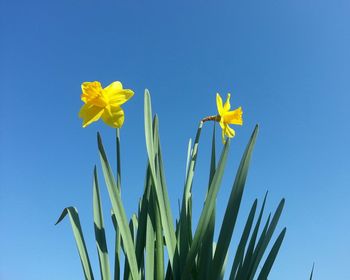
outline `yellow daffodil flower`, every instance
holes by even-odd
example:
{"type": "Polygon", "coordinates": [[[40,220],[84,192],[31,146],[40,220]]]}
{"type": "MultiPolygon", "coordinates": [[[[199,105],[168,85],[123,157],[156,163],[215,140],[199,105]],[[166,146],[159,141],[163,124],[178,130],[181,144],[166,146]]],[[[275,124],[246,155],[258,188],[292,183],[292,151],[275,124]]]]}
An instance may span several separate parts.
{"type": "Polygon", "coordinates": [[[216,120],[219,122],[222,129],[222,139],[224,143],[225,141],[225,136],[232,138],[235,136],[235,131],[228,124],[241,125],[243,124],[242,114],[243,114],[242,108],[240,107],[232,111],[230,111],[230,95],[228,92],[227,99],[224,105],[223,104],[221,96],[220,96],[218,92],[216,96],[216,101],[217,105],[218,115],[216,120]]]}
{"type": "Polygon", "coordinates": [[[85,82],[81,84],[82,90],[81,100],[85,103],[82,107],[79,113],[79,117],[83,119],[83,127],[85,127],[101,118],[108,125],[114,128],[119,128],[123,125],[124,121],[124,112],[120,106],[131,98],[134,94],[133,90],[127,89],[123,89],[121,82],[117,81],[113,82],[108,86],[102,89],[101,83],[97,81],[92,82],[85,82]]]}

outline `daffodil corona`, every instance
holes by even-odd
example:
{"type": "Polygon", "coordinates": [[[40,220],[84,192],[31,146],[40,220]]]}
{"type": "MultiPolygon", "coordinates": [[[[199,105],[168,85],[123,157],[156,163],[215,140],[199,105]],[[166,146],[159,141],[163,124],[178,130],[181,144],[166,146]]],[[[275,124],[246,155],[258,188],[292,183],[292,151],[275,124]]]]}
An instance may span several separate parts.
{"type": "Polygon", "coordinates": [[[97,81],[92,82],[86,82],[82,83],[82,91],[81,100],[85,103],[82,107],[79,113],[79,117],[83,119],[83,127],[87,126],[93,122],[97,121],[101,118],[108,125],[114,128],[119,128],[123,125],[124,121],[124,112],[120,106],[131,98],[134,94],[133,90],[127,89],[123,89],[121,82],[117,81],[113,82],[108,86],[102,89],[101,83],[97,81]]]}
{"type": "Polygon", "coordinates": [[[230,111],[231,106],[230,103],[230,94],[228,93],[226,101],[224,105],[221,97],[218,92],[216,96],[216,101],[218,113],[218,115],[205,118],[202,120],[203,122],[208,121],[216,121],[220,123],[220,127],[222,128],[222,138],[223,144],[225,141],[225,136],[232,138],[235,136],[235,131],[228,124],[241,125],[243,124],[242,114],[243,114],[242,108],[240,107],[232,111],[230,111]]]}

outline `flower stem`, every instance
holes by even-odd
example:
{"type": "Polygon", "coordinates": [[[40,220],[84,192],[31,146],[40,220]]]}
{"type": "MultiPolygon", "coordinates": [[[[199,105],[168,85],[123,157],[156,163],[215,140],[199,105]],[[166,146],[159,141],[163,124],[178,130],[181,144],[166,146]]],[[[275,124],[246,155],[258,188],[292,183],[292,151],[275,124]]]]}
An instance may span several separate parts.
{"type": "Polygon", "coordinates": [[[121,167],[120,150],[120,131],[118,127],[116,130],[116,158],[117,174],[116,176],[117,186],[120,192],[121,186],[121,167]]]}
{"type": "MultiPolygon", "coordinates": [[[[115,280],[119,280],[120,278],[120,254],[121,238],[119,229],[117,226],[116,230],[115,241],[115,259],[114,274],[114,278],[115,280]]],[[[121,169],[120,148],[120,131],[118,127],[116,130],[116,171],[117,171],[116,175],[117,187],[120,195],[121,187],[121,169]]]]}
{"type": "Polygon", "coordinates": [[[221,118],[220,115],[212,115],[214,116],[209,116],[204,118],[201,120],[203,123],[209,121],[214,121],[219,122],[221,118]]]}

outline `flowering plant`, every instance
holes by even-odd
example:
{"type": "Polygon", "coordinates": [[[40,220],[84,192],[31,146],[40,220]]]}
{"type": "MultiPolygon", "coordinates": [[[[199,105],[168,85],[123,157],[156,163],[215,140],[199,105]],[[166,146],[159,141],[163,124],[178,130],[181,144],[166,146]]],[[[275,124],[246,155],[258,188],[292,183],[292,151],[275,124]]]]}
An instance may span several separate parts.
{"type": "MultiPolygon", "coordinates": [[[[159,136],[158,118],[152,114],[150,93],[145,90],[144,101],[145,135],[148,158],[144,190],[137,213],[128,219],[125,212],[121,196],[121,187],[119,129],[124,123],[124,113],[120,106],[133,96],[133,91],[124,89],[120,82],[115,82],[103,89],[99,82],[83,83],[81,99],[84,103],[79,115],[83,120],[84,127],[101,118],[106,124],[117,129],[117,174],[113,174],[100,134],[97,138],[99,154],[104,177],[112,207],[112,219],[115,231],[115,246],[114,279],[120,279],[121,269],[121,253],[125,255],[124,270],[124,279],[223,279],[224,275],[229,279],[243,280],[258,279],[267,279],[286,233],[286,227],[281,231],[272,246],[268,248],[280,217],[284,204],[284,199],[282,199],[273,215],[269,214],[267,220],[263,223],[263,213],[265,208],[266,196],[257,215],[257,198],[252,205],[235,251],[228,252],[240,208],[249,166],[258,131],[258,125],[254,130],[242,156],[232,188],[217,240],[214,239],[216,201],[229,151],[230,139],[225,139],[225,135],[232,138],[235,134],[229,124],[242,125],[242,108],[230,111],[230,94],[223,106],[220,94],[217,94],[217,103],[218,115],[204,118],[200,122],[193,145],[190,140],[187,158],[187,168],[180,214],[175,224],[168,195],[159,136]],[[224,145],[219,159],[216,158],[215,125],[213,132],[209,180],[204,203],[197,226],[193,227],[192,220],[192,183],[194,178],[201,133],[204,123],[211,120],[220,123],[224,145]],[[227,256],[233,254],[233,263],[226,270],[227,256]]],[[[105,280],[112,279],[111,268],[107,247],[97,171],[95,166],[93,174],[93,196],[94,224],[96,243],[98,253],[101,278],[105,280]]],[[[62,221],[67,214],[70,219],[85,278],[90,280],[94,278],[77,209],[73,207],[67,207],[63,211],[56,224],[62,221]]]]}

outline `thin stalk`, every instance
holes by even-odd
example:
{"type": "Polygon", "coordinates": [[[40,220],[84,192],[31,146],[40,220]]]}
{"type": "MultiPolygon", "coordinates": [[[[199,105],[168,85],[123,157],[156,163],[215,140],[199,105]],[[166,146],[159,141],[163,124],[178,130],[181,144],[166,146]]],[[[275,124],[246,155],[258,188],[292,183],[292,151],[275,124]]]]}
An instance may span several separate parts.
{"type": "MultiPolygon", "coordinates": [[[[120,130],[118,127],[116,130],[116,172],[117,170],[116,176],[116,180],[117,186],[119,193],[121,190],[121,169],[120,148],[120,130]]],[[[120,249],[121,241],[120,232],[117,226],[116,226],[115,247],[115,263],[114,278],[115,280],[119,280],[120,278],[120,249]]]]}
{"type": "Polygon", "coordinates": [[[118,127],[116,130],[116,159],[117,179],[117,185],[120,192],[121,184],[121,167],[120,150],[120,130],[118,127]]]}

